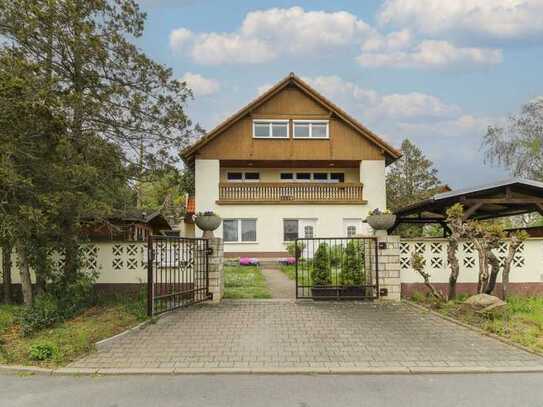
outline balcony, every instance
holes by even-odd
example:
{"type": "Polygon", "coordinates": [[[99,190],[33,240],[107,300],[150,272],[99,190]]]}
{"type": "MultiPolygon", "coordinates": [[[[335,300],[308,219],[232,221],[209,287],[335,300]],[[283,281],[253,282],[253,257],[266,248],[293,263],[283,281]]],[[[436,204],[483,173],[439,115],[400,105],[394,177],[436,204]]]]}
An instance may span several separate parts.
{"type": "Polygon", "coordinates": [[[237,183],[231,182],[219,183],[219,199],[216,203],[221,205],[260,204],[364,204],[367,202],[363,200],[363,184],[359,183],[312,183],[290,182],[277,182],[273,183],[261,182],[252,183],[248,182],[237,183]]]}

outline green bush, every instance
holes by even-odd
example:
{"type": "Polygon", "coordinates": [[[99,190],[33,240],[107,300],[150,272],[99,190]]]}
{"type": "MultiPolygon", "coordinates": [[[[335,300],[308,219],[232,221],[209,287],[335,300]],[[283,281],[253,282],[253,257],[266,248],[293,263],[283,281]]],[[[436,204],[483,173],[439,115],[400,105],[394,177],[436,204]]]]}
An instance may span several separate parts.
{"type": "Polygon", "coordinates": [[[43,361],[52,359],[55,354],[57,350],[54,344],[46,342],[34,344],[30,346],[29,355],[30,359],[39,361],[43,361]]]}
{"type": "Polygon", "coordinates": [[[47,287],[48,291],[44,294],[37,296],[31,306],[25,308],[21,315],[20,320],[23,336],[27,336],[38,330],[51,326],[58,322],[71,318],[95,303],[94,288],[95,275],[90,274],[86,274],[80,273],[74,281],[66,282],[62,280],[58,281],[52,281],[47,287]]]}
{"type": "Polygon", "coordinates": [[[57,299],[51,294],[47,293],[36,297],[32,305],[25,308],[20,317],[20,322],[23,336],[28,336],[36,331],[52,325],[61,320],[62,316],[57,299]]]}
{"type": "Polygon", "coordinates": [[[364,266],[365,258],[359,242],[354,240],[348,242],[345,249],[342,266],[341,280],[341,284],[348,287],[357,286],[361,286],[363,282],[364,266]]]}
{"type": "Polygon", "coordinates": [[[344,250],[343,246],[341,244],[339,245],[335,245],[330,248],[330,263],[332,267],[337,267],[341,266],[342,262],[343,262],[344,250]]]}
{"type": "Polygon", "coordinates": [[[312,277],[313,285],[318,287],[319,286],[326,286],[331,284],[331,274],[330,261],[329,248],[326,243],[321,243],[315,253],[313,260],[312,277]]]}
{"type": "Polygon", "coordinates": [[[305,249],[305,243],[301,241],[297,241],[297,245],[295,241],[288,243],[287,248],[287,250],[289,254],[289,256],[297,258],[297,257],[301,257],[304,249],[305,249]],[[296,246],[297,248],[297,254],[296,251],[296,246]]]}

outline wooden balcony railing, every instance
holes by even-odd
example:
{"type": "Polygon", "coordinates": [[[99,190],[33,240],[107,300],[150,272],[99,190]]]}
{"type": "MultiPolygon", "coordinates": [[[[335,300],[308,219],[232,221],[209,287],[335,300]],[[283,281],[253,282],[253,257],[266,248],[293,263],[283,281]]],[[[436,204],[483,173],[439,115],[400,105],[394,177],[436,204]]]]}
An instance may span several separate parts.
{"type": "Polygon", "coordinates": [[[219,197],[218,204],[308,204],[362,204],[366,202],[363,199],[363,184],[359,183],[310,183],[290,182],[274,183],[258,182],[252,183],[248,182],[242,183],[225,182],[219,184],[219,197]]]}

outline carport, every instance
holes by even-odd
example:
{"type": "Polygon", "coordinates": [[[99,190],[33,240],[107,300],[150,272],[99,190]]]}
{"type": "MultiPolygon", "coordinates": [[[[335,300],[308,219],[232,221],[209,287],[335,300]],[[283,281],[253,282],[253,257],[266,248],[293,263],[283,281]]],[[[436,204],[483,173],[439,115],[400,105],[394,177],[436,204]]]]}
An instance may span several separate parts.
{"type": "Polygon", "coordinates": [[[448,208],[457,203],[464,205],[464,219],[484,220],[536,212],[543,215],[543,182],[518,178],[510,179],[459,190],[439,193],[429,198],[395,211],[397,218],[392,231],[401,224],[440,224],[443,228],[445,236],[449,231],[446,222],[446,212],[448,208]]]}

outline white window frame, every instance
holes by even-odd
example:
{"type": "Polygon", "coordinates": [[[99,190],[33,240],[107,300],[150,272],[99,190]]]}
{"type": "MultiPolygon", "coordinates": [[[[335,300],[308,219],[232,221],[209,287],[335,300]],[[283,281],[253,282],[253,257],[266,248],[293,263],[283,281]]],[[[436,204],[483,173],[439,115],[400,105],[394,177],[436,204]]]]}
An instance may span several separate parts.
{"type": "Polygon", "coordinates": [[[259,119],[254,119],[252,128],[253,134],[253,139],[261,139],[266,140],[270,139],[274,140],[289,139],[290,137],[290,124],[288,119],[267,120],[259,119]],[[272,137],[272,123],[278,123],[287,124],[287,132],[286,137],[272,137]],[[268,124],[268,136],[262,137],[256,136],[256,124],[268,124]]]}
{"type": "Polygon", "coordinates": [[[313,238],[317,236],[318,218],[283,218],[282,221],[283,221],[282,230],[283,243],[293,242],[294,240],[288,241],[284,240],[284,227],[285,221],[297,221],[298,227],[297,234],[298,238],[305,238],[305,227],[310,225],[313,229],[313,238]]]}
{"type": "Polygon", "coordinates": [[[308,140],[324,140],[329,139],[329,120],[293,120],[293,139],[308,140]],[[309,137],[297,137],[296,134],[296,124],[299,123],[308,123],[309,125],[309,137]],[[326,137],[313,137],[312,133],[313,125],[314,124],[326,124],[326,137]]]}
{"type": "Polygon", "coordinates": [[[238,241],[226,241],[224,238],[224,231],[223,234],[223,239],[225,244],[253,244],[258,243],[258,222],[257,218],[226,218],[222,221],[237,221],[237,231],[238,241]],[[242,221],[255,221],[255,240],[247,241],[242,241],[242,221]]]}
{"type": "Polygon", "coordinates": [[[246,182],[253,183],[260,182],[260,172],[258,171],[233,171],[227,170],[226,173],[226,178],[227,182],[231,182],[233,183],[240,182],[246,182]],[[242,175],[241,179],[239,180],[232,180],[228,179],[228,174],[230,173],[241,173],[242,175]],[[257,173],[259,176],[259,178],[255,180],[251,179],[246,179],[246,173],[257,173]]]}

